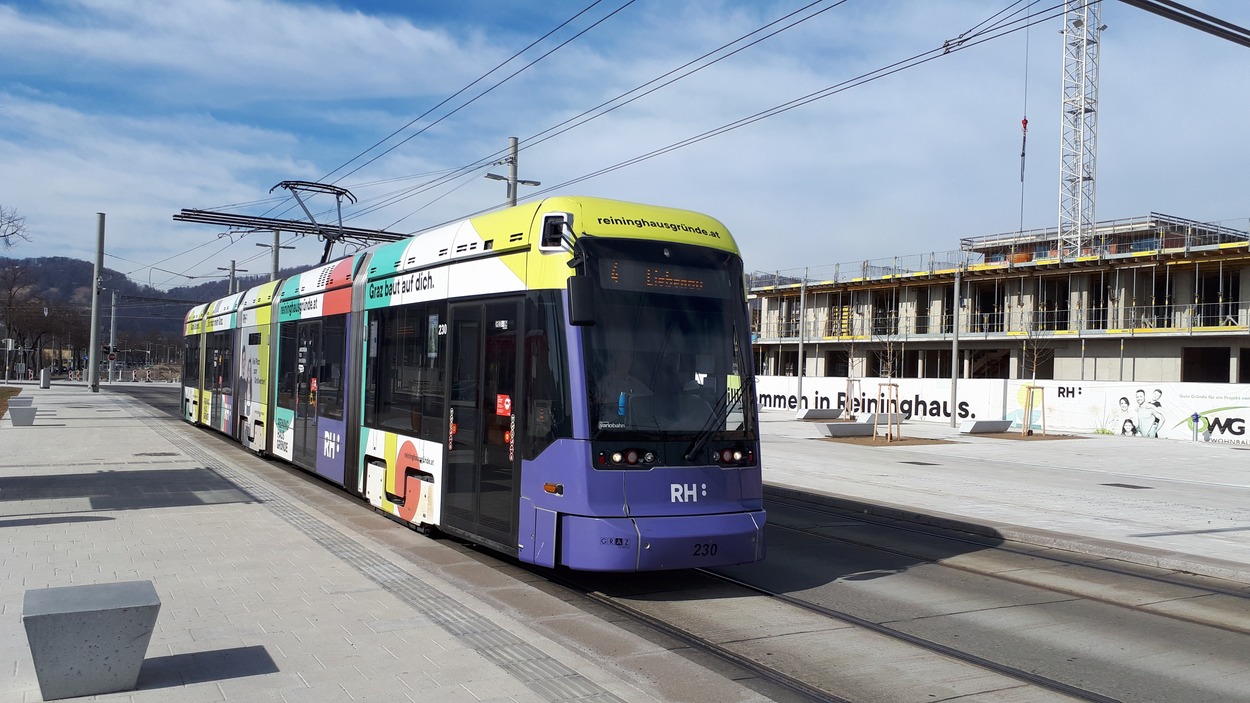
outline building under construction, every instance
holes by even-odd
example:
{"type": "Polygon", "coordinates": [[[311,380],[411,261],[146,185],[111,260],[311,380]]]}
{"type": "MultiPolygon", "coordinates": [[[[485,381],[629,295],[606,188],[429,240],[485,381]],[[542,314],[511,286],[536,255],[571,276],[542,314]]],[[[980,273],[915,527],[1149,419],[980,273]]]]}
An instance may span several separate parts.
{"type": "Polygon", "coordinates": [[[1249,220],[1228,225],[1204,223],[1153,213],[1147,217],[1097,223],[1074,251],[1056,228],[963,239],[957,251],[750,276],[756,372],[764,376],[795,376],[802,362],[805,376],[951,378],[955,367],[961,378],[1250,383],[1250,241],[1249,220]]]}

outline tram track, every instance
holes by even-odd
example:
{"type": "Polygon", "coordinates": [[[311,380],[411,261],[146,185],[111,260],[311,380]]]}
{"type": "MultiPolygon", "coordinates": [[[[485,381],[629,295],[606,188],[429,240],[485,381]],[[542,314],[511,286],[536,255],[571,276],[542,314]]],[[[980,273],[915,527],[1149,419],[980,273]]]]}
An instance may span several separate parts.
{"type": "Polygon", "coordinates": [[[935,642],[846,613],[833,610],[796,598],[762,589],[708,570],[711,576],[795,606],[815,614],[841,621],[937,654],[1015,679],[1019,681],[1063,694],[1077,700],[1099,703],[1114,703],[1118,700],[1070,685],[1056,679],[1038,675],[1019,668],[1002,665],[995,661],[935,642]]]}
{"type": "Polygon", "coordinates": [[[839,701],[936,700],[963,695],[1005,696],[1015,700],[1135,701],[1143,700],[1244,700],[1240,688],[1223,680],[1229,662],[1201,663],[1207,651],[1222,651],[1239,666],[1246,656],[1227,653],[1245,645],[1250,629],[1246,591],[1237,584],[1071,554],[1066,560],[1057,552],[886,519],[802,506],[819,513],[803,521],[786,512],[791,505],[770,502],[770,533],[770,557],[763,565],[712,569],[693,575],[622,579],[603,585],[595,577],[573,576],[587,595],[614,608],[774,681],[799,681],[807,699],[839,701]],[[934,592],[933,601],[951,601],[911,612],[903,601],[896,612],[873,603],[886,589],[864,589],[850,597],[855,581],[886,583],[911,578],[911,588],[934,592]],[[815,543],[825,543],[830,554],[872,553],[851,558],[854,565],[832,576],[815,543]],[[1075,642],[1067,652],[1064,642],[1030,637],[1033,628],[1063,630],[1075,642]],[[1170,663],[1143,674],[1134,646],[1170,663]],[[1019,636],[991,630],[998,613],[1008,622],[1027,622],[1019,636]],[[906,661],[926,672],[923,681],[909,680],[891,662],[906,661]],[[976,691],[944,689],[946,681],[978,681],[976,691]],[[1124,681],[1142,677],[1156,679],[1156,684],[1125,686],[1124,681]],[[925,622],[948,620],[957,626],[931,629],[925,622]],[[730,613],[710,616],[726,602],[736,602],[730,613]],[[811,652],[813,641],[826,653],[840,649],[830,656],[811,652]],[[865,568],[883,562],[896,565],[890,569],[865,568]],[[952,582],[971,590],[952,594],[952,582]],[[871,686],[856,679],[867,671],[871,686]]]}
{"type": "Polygon", "coordinates": [[[743,582],[708,569],[690,573],[705,581],[661,599],[596,590],[578,575],[557,577],[560,584],[620,614],[746,670],[772,685],[784,687],[804,700],[855,703],[883,700],[916,701],[985,696],[1024,701],[1087,701],[1093,703],[1113,703],[1119,699],[972,654],[871,621],[743,582]],[[706,602],[727,599],[738,601],[731,628],[720,618],[699,616],[706,602]],[[829,633],[828,647],[810,647],[813,635],[822,640],[829,633]]]}
{"type": "Polygon", "coordinates": [[[860,514],[805,501],[779,500],[774,497],[774,503],[820,512],[843,519],[849,519],[890,532],[916,536],[915,541],[892,540],[886,545],[882,541],[831,535],[771,520],[770,527],[776,530],[796,532],[817,539],[872,549],[906,558],[922,560],[946,568],[1115,606],[1238,634],[1250,635],[1250,590],[1246,585],[1213,578],[1142,567],[1134,564],[1051,549],[1043,551],[1029,545],[1015,545],[1010,542],[891,518],[860,514]],[[1013,560],[1009,568],[994,568],[995,562],[979,562],[936,557],[922,546],[924,541],[936,537],[947,543],[967,545],[970,554],[989,550],[1013,560]],[[1229,602],[1227,607],[1198,610],[1172,611],[1155,604],[1205,596],[1225,596],[1229,602]],[[1073,573],[1060,578],[1039,579],[1035,574],[1048,566],[1073,573]],[[1118,579],[1113,589],[1091,587],[1107,579],[1118,579]]]}
{"type": "Polygon", "coordinates": [[[839,697],[772,667],[768,666],[719,644],[631,607],[619,600],[597,591],[582,591],[571,581],[553,578],[551,580],[578,591],[584,597],[621,615],[643,624],[694,649],[712,654],[733,666],[739,667],[770,685],[779,687],[793,693],[801,699],[827,703],[856,703],[850,699],[839,697]]]}

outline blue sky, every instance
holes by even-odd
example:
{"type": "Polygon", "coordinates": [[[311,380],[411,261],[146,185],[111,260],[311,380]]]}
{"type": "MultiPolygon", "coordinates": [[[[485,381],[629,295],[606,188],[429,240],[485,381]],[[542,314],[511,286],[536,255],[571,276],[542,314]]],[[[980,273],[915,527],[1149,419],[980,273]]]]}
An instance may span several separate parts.
{"type": "MultiPolygon", "coordinates": [[[[1013,4],[1008,0],[855,0],[816,3],[798,17],[825,12],[597,119],[540,141],[531,138],[809,4],[809,0],[640,0],[285,2],[274,0],[69,0],[0,2],[0,204],[25,216],[30,238],[2,255],[94,257],[97,212],[107,213],[106,265],[162,288],[218,277],[231,260],[253,273],[268,272],[270,234],[222,236],[223,228],[172,221],[183,207],[297,219],[299,208],[268,193],[281,180],[329,181],[350,189],[361,202],[344,210],[348,225],[412,232],[504,203],[504,184],[484,178],[485,166],[437,187],[424,187],[434,176],[496,156],[513,136],[521,137],[520,176],[544,184],[520,193],[586,194],[696,209],[720,218],[738,238],[749,270],[782,271],[957,249],[961,238],[1057,224],[1062,24],[1057,18],[618,170],[562,187],[572,181],[937,47],[1013,4]],[[575,15],[570,24],[407,128],[411,122],[575,15]],[[1023,199],[1020,178],[1020,118],[1028,112],[1029,140],[1023,199]],[[400,128],[401,133],[346,168],[339,168],[400,128]],[[410,136],[388,153],[347,176],[356,166],[410,136]]],[[[1162,213],[1247,227],[1249,50],[1116,2],[1106,2],[1099,93],[1097,216],[1102,220],[1162,213]]],[[[1194,0],[1187,4],[1242,26],[1250,26],[1250,3],[1194,0]]],[[[307,236],[283,253],[283,265],[315,264],[324,245],[307,236]]],[[[321,219],[333,201],[321,195],[311,203],[321,219]]],[[[1062,2],[1035,2],[1037,15],[1062,2]]]]}

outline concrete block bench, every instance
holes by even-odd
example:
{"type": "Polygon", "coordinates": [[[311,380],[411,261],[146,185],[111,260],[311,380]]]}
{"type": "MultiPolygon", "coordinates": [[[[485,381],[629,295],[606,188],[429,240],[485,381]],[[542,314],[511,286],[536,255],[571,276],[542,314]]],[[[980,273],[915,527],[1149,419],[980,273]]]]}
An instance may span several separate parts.
{"type": "Polygon", "coordinates": [[[821,434],[826,437],[851,437],[872,436],[874,432],[873,424],[860,422],[842,422],[840,423],[819,423],[816,425],[821,434]]]}
{"type": "Polygon", "coordinates": [[[17,395],[9,398],[7,402],[9,407],[20,406],[31,406],[33,403],[33,396],[17,395]]]}
{"type": "Polygon", "coordinates": [[[42,697],[47,700],[107,693],[134,689],[156,621],[160,600],[151,581],[123,582],[29,590],[25,593],[22,616],[42,697]]]}
{"type": "Polygon", "coordinates": [[[881,414],[873,414],[867,415],[863,421],[870,425],[875,423],[886,424],[899,424],[907,419],[900,413],[883,413],[881,414]]]}
{"type": "Polygon", "coordinates": [[[1009,420],[963,420],[959,426],[959,433],[964,434],[993,433],[1001,433],[1009,431],[1014,421],[1009,420]]]}
{"type": "Polygon", "coordinates": [[[832,420],[837,419],[842,416],[843,408],[824,408],[816,409],[807,408],[800,409],[796,415],[796,420],[832,420]]]}
{"type": "Polygon", "coordinates": [[[37,408],[33,406],[16,406],[9,404],[8,413],[11,421],[14,426],[33,426],[37,408]]]}

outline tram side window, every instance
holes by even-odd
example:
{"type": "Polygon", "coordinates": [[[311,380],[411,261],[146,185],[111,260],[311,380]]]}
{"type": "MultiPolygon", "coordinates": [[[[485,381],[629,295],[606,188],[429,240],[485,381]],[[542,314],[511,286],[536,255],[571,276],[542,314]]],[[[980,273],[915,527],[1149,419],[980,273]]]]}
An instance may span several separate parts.
{"type": "Polygon", "coordinates": [[[184,355],[183,360],[184,364],[183,377],[183,385],[190,387],[198,387],[200,379],[200,362],[201,340],[199,336],[186,337],[184,355]]]}
{"type": "Polygon", "coordinates": [[[376,333],[376,356],[371,350],[368,360],[367,380],[373,396],[366,408],[366,425],[441,443],[445,440],[444,401],[446,350],[446,303],[439,302],[378,310],[370,320],[371,344],[376,333]]]}
{"type": "Polygon", "coordinates": [[[296,337],[297,333],[297,322],[286,322],[281,324],[280,331],[278,376],[277,402],[278,406],[286,408],[295,408],[297,377],[297,365],[296,356],[298,349],[296,337]]]}
{"type": "Polygon", "coordinates": [[[231,331],[216,332],[209,335],[209,375],[206,385],[211,390],[224,393],[229,393],[234,379],[232,358],[231,331]]]}
{"type": "Polygon", "coordinates": [[[562,307],[560,298],[541,293],[528,298],[526,315],[528,322],[524,343],[524,399],[525,407],[522,443],[524,459],[532,459],[556,439],[572,435],[568,381],[569,374],[565,350],[565,339],[563,334],[562,307]]]}
{"type": "Polygon", "coordinates": [[[322,362],[318,371],[318,415],[325,418],[341,420],[343,416],[343,377],[345,370],[346,315],[339,315],[322,319],[322,362]]]}

